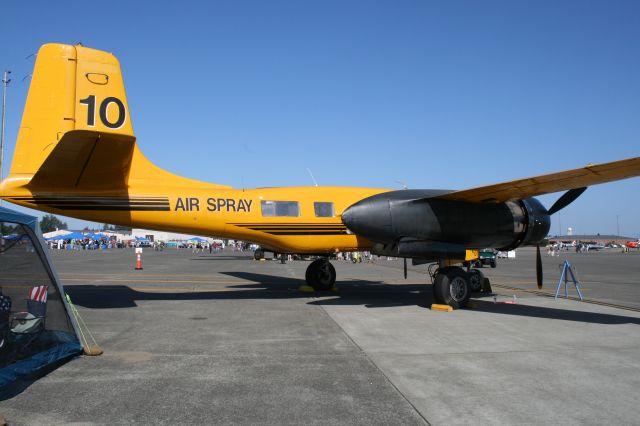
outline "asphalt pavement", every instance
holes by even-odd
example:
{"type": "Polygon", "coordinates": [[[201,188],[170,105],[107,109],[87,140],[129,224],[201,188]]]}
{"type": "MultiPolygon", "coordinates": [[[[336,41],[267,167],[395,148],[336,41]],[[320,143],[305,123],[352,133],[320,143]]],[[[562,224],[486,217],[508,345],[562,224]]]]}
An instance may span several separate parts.
{"type": "Polygon", "coordinates": [[[637,402],[640,386],[640,253],[598,252],[544,258],[546,280],[543,293],[535,287],[534,251],[530,249],[519,250],[516,259],[499,260],[497,269],[484,268],[496,294],[473,297],[473,308],[448,313],[431,310],[431,289],[425,267],[411,267],[407,281],[402,278],[402,261],[382,259],[360,265],[335,260],[339,284],[338,292],[299,293],[308,261],[253,261],[249,253],[227,251],[212,254],[173,249],[157,252],[145,248],[142,271],[135,271],[135,254],[129,249],[90,252],[52,251],[52,257],[67,290],[104,352],[103,356],[76,358],[39,379],[13,397],[0,402],[0,413],[15,425],[90,424],[637,424],[640,412],[637,402]],[[565,257],[575,265],[587,302],[552,298],[559,276],[558,265],[565,257]]]}

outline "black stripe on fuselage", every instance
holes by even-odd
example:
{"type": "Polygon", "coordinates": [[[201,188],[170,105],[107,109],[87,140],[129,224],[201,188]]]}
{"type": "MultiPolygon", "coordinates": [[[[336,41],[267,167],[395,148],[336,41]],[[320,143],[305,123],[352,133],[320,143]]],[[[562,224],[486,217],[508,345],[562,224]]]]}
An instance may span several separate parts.
{"type": "Polygon", "coordinates": [[[229,225],[232,225],[270,234],[273,235],[344,235],[348,233],[345,225],[334,223],[327,224],[309,223],[263,223],[259,224],[255,223],[232,223],[229,225]]]}
{"type": "Polygon", "coordinates": [[[135,197],[131,198],[125,197],[65,197],[36,196],[32,197],[12,197],[11,200],[50,207],[62,210],[81,210],[104,211],[170,211],[169,200],[165,197],[135,197]]]}
{"type": "Polygon", "coordinates": [[[228,223],[232,225],[244,227],[257,226],[277,226],[300,227],[344,227],[345,225],[338,223],[276,223],[272,222],[270,223],[264,222],[259,223],[228,223]]]}

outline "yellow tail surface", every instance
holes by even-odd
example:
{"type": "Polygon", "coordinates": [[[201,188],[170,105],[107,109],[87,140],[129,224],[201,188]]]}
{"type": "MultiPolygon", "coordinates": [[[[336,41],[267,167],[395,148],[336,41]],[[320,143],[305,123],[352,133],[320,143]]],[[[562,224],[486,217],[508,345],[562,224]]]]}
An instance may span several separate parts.
{"type": "Polygon", "coordinates": [[[39,50],[9,175],[0,189],[2,196],[10,195],[22,188],[34,193],[57,192],[75,193],[105,191],[112,193],[125,193],[137,180],[152,185],[186,185],[193,187],[213,185],[179,177],[156,167],[145,158],[137,147],[119,61],[110,53],[77,45],[47,44],[39,50]]]}
{"type": "Polygon", "coordinates": [[[50,189],[96,187],[96,186],[123,187],[125,174],[131,160],[135,139],[119,63],[113,55],[85,47],[56,44],[46,44],[39,50],[9,176],[14,184],[27,184],[34,189],[50,189]],[[113,172],[117,169],[121,170],[116,182],[100,179],[105,172],[113,172]],[[107,161],[108,167],[96,167],[97,161],[107,161]]]}

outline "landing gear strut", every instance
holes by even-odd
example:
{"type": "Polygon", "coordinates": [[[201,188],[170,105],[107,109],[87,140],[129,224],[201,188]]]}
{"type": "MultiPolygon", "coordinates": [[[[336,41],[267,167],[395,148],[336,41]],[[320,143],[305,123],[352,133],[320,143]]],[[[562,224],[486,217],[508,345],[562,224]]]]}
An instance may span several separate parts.
{"type": "Polygon", "coordinates": [[[435,276],[433,283],[433,290],[435,303],[449,305],[456,309],[465,307],[469,302],[471,291],[469,276],[461,267],[446,267],[439,269],[435,276]]]}
{"type": "Polygon", "coordinates": [[[321,258],[312,262],[308,267],[306,271],[305,277],[307,284],[317,291],[320,290],[330,290],[334,287],[336,278],[336,270],[327,258],[321,258]]]}

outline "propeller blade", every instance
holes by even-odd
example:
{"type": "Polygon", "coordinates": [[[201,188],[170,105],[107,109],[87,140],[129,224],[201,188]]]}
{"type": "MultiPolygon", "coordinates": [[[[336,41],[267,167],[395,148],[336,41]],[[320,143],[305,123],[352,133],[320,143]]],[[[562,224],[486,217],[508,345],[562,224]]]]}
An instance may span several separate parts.
{"type": "Polygon", "coordinates": [[[404,279],[407,279],[407,258],[404,258],[404,279]]]}
{"type": "Polygon", "coordinates": [[[543,272],[541,256],[540,251],[540,247],[538,244],[536,247],[537,251],[536,252],[536,273],[537,283],[538,289],[542,289],[543,281],[543,272]]]}
{"type": "Polygon", "coordinates": [[[548,214],[551,215],[562,209],[567,206],[580,196],[587,188],[586,186],[581,188],[575,188],[568,191],[561,196],[552,206],[548,211],[548,214]]]}

